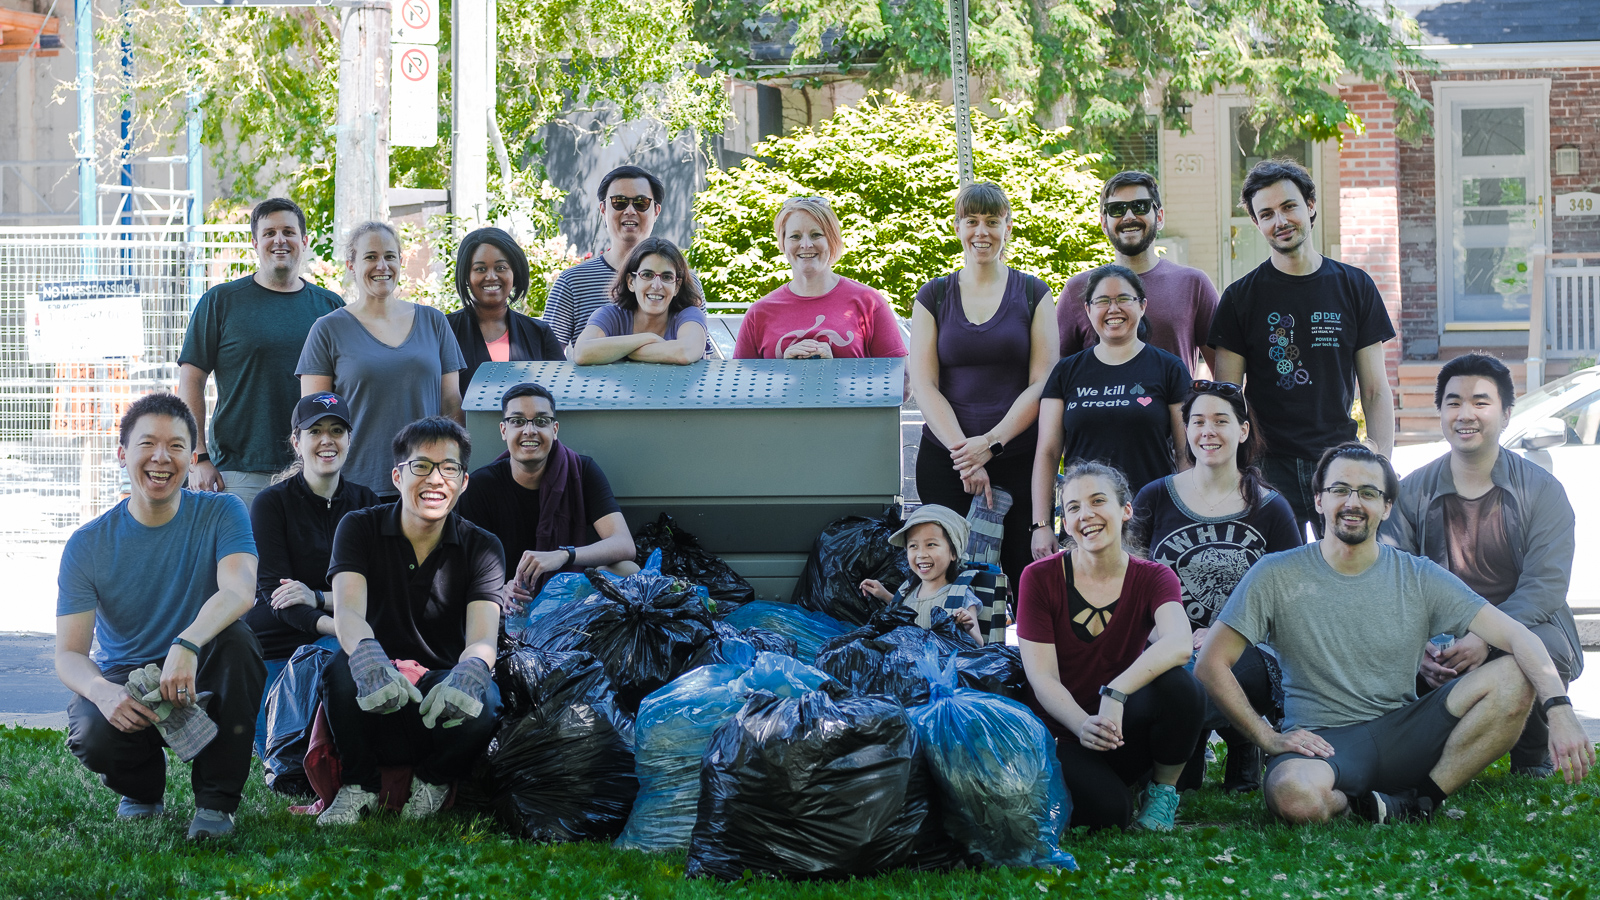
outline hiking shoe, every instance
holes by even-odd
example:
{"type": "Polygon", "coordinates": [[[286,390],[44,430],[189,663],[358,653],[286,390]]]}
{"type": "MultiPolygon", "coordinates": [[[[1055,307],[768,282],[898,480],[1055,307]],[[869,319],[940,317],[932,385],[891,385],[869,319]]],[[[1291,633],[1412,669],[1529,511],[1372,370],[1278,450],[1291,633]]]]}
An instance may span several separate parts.
{"type": "Polygon", "coordinates": [[[141,803],[125,796],[120,801],[117,810],[117,819],[124,821],[131,821],[149,818],[161,815],[164,811],[164,804],[159,801],[152,803],[141,803]]]}
{"type": "Polygon", "coordinates": [[[1400,822],[1430,821],[1434,811],[1432,798],[1418,796],[1417,791],[1409,790],[1399,794],[1389,794],[1376,791],[1370,791],[1356,798],[1354,805],[1356,813],[1368,821],[1378,824],[1389,824],[1400,822]]]}
{"type": "Polygon", "coordinates": [[[1228,743],[1223,786],[1224,792],[1235,793],[1252,792],[1261,789],[1261,775],[1264,762],[1262,750],[1254,744],[1246,740],[1238,743],[1228,743]]]}
{"type": "Polygon", "coordinates": [[[432,816],[441,809],[448,794],[448,786],[435,785],[425,782],[414,776],[412,780],[410,796],[400,812],[403,819],[420,819],[432,816]]]}
{"type": "Polygon", "coordinates": [[[234,829],[233,815],[229,813],[211,809],[197,808],[188,830],[188,840],[195,840],[222,837],[232,833],[234,829]]]}
{"type": "Polygon", "coordinates": [[[1151,783],[1144,792],[1144,798],[1139,812],[1132,824],[1132,829],[1165,832],[1173,831],[1175,824],[1175,817],[1180,801],[1179,793],[1173,786],[1157,783],[1151,783]]]}
{"type": "Polygon", "coordinates": [[[341,787],[332,803],[317,817],[318,826],[345,825],[353,825],[358,823],[363,813],[375,809],[377,805],[378,797],[376,793],[367,791],[357,785],[346,785],[341,787]]]}

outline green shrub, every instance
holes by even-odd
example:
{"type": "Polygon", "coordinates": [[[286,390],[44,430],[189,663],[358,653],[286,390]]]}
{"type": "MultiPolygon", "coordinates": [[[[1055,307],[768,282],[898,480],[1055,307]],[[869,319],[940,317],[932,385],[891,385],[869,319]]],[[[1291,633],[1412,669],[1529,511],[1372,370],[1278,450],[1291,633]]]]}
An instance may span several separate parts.
{"type": "MultiPolygon", "coordinates": [[[[900,313],[908,316],[916,290],[928,280],[961,266],[961,249],[953,229],[953,201],[958,185],[953,110],[937,103],[917,101],[896,92],[873,92],[859,105],[842,107],[812,130],[800,130],[755,146],[756,156],[729,170],[711,170],[695,204],[697,228],[689,257],[711,302],[749,302],[788,282],[791,273],[772,233],[773,216],[787,197],[806,195],[827,196],[842,223],[845,252],[834,271],[880,290],[900,313]]],[[[1059,291],[1071,275],[1112,258],[1097,216],[1099,180],[1088,171],[1089,159],[1065,148],[1066,129],[1040,130],[1025,107],[1002,107],[1006,114],[997,120],[973,111],[974,165],[977,178],[1001,184],[1013,204],[1014,233],[1007,261],[1020,270],[1037,275],[1059,291]]]]}

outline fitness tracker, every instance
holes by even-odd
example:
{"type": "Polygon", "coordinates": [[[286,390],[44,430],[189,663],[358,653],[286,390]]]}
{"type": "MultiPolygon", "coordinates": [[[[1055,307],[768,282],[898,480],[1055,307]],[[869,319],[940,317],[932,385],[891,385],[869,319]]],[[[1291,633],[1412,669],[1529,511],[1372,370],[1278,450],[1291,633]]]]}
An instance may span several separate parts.
{"type": "Polygon", "coordinates": [[[1548,715],[1551,709],[1557,706],[1571,706],[1572,702],[1569,696],[1564,695],[1549,698],[1543,702],[1542,707],[1544,713],[1548,715]]]}
{"type": "Polygon", "coordinates": [[[1124,693],[1108,686],[1101,686],[1098,691],[1099,695],[1109,698],[1121,704],[1126,704],[1128,696],[1124,693]]]}
{"type": "Polygon", "coordinates": [[[576,558],[576,551],[574,546],[564,546],[558,549],[560,549],[568,553],[568,559],[564,567],[575,564],[576,558]]]}
{"type": "Polygon", "coordinates": [[[179,636],[172,641],[172,646],[179,646],[192,652],[197,656],[201,653],[201,648],[197,645],[179,636]]]}
{"type": "Polygon", "coordinates": [[[202,452],[196,455],[196,463],[209,463],[211,459],[208,452],[202,452]]]}

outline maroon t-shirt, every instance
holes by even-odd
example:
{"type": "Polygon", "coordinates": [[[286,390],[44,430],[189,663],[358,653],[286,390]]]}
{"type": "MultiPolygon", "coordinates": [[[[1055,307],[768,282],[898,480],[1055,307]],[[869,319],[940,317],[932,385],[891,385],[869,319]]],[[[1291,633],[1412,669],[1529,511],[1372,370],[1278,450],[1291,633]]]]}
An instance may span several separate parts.
{"type": "Polygon", "coordinates": [[[1163,564],[1130,557],[1120,597],[1110,609],[1112,614],[1103,631],[1086,643],[1073,629],[1069,611],[1069,589],[1064,576],[1064,558],[1070,563],[1070,551],[1063,551],[1028,565],[1022,574],[1018,605],[1017,636],[1022,639],[1055,646],[1061,682],[1083,709],[1093,715],[1099,708],[1098,690],[1125,670],[1144,651],[1155,626],[1154,611],[1164,603],[1181,604],[1181,587],[1177,576],[1163,564]]]}

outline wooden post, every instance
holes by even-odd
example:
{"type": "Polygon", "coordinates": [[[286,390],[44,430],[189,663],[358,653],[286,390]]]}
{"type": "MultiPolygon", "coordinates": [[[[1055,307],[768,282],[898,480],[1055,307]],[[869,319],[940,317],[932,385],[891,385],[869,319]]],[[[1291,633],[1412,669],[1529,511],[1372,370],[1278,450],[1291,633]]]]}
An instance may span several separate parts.
{"type": "Polygon", "coordinates": [[[338,120],[336,145],[334,242],[336,255],[343,252],[343,243],[352,228],[364,221],[388,219],[388,130],[390,43],[390,8],[387,2],[365,2],[342,9],[338,120]]]}

